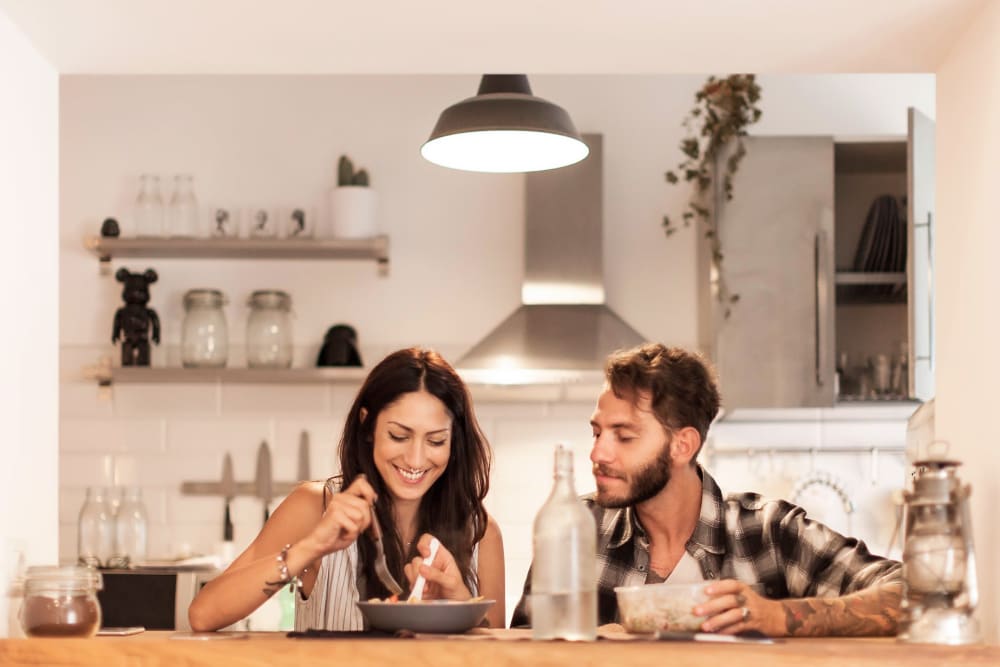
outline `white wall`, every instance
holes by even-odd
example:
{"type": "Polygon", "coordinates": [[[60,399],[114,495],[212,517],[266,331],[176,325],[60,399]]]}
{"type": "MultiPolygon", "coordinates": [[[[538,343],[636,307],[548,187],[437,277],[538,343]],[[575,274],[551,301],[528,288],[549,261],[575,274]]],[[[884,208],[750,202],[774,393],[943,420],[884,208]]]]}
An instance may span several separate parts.
{"type": "MultiPolygon", "coordinates": [[[[237,479],[251,480],[257,443],[266,438],[275,450],[276,476],[291,477],[299,429],[309,428],[314,444],[313,475],[332,473],[334,445],[355,387],[191,386],[116,386],[108,398],[82,378],[81,367],[114,350],[108,339],[121,288],[112,277],[98,275],[96,259],[82,248],[82,236],[95,233],[103,216],[114,215],[128,227],[139,172],[192,171],[201,204],[321,205],[339,154],[345,152],[370,171],[381,200],[380,227],[391,236],[391,275],[380,279],[372,264],[163,260],[115,262],[137,271],[154,265],[162,279],[152,286],[153,304],[164,323],[166,348],[154,349],[154,364],[177,363],[182,293],[191,287],[216,286],[229,293],[231,338],[242,342],[246,294],[258,287],[281,287],[294,296],[299,362],[306,363],[328,324],[342,320],[357,326],[368,365],[389,349],[417,343],[437,346],[452,360],[515,308],[520,298],[523,178],[453,172],[424,163],[417,152],[443,106],[475,93],[474,76],[176,77],[71,77],[63,77],[61,91],[61,434],[60,555],[75,556],[75,523],[85,486],[102,481],[102,454],[132,461],[124,476],[145,486],[152,525],[152,548],[159,556],[187,545],[209,551],[221,535],[221,501],[179,496],[181,480],[218,478],[224,450],[233,452],[237,479]]],[[[680,346],[697,344],[694,230],[665,239],[658,225],[664,211],[680,211],[686,193],[666,185],[662,173],[677,163],[682,117],[702,76],[532,76],[534,91],[566,106],[581,131],[605,133],[605,268],[609,305],[646,336],[680,346]]],[[[594,392],[569,400],[477,399],[477,409],[497,454],[489,507],[501,523],[507,548],[508,593],[516,600],[530,557],[530,521],[550,488],[551,444],[564,439],[576,447],[578,491],[593,488],[587,461],[594,392]]],[[[769,133],[904,134],[906,107],[915,103],[932,113],[933,77],[763,77],[765,117],[760,129],[769,133]],[[829,84],[837,93],[823,97],[829,84]]],[[[898,419],[890,426],[837,435],[811,425],[783,430],[784,437],[809,447],[848,441],[859,446],[900,441],[903,429],[898,419]]],[[[248,498],[235,502],[236,542],[245,543],[259,530],[260,505],[248,498]]],[[[730,429],[719,441],[767,445],[771,428],[759,426],[752,436],[730,429]]],[[[732,489],[745,486],[738,461],[723,472],[732,489]]],[[[867,459],[854,457],[840,467],[845,478],[867,459]]],[[[872,524],[873,548],[881,550],[882,528],[872,524]]],[[[888,463],[882,471],[893,482],[899,476],[888,463]]],[[[797,462],[784,468],[789,478],[800,473],[797,462]]]]}
{"type": "MultiPolygon", "coordinates": [[[[0,227],[5,241],[0,245],[0,285],[4,285],[4,313],[0,330],[0,418],[5,430],[0,442],[0,551],[0,591],[5,591],[9,549],[21,547],[30,563],[52,563],[57,555],[58,441],[58,254],[58,75],[36,52],[5,15],[0,12],[0,227]]],[[[0,637],[6,632],[6,604],[0,604],[0,637]]]]}
{"type": "Polygon", "coordinates": [[[966,463],[960,474],[972,484],[976,552],[979,562],[982,622],[989,641],[1000,642],[1000,526],[996,519],[1000,495],[997,444],[1000,440],[1000,422],[996,418],[996,380],[1000,375],[1000,358],[996,353],[997,333],[1000,329],[1000,304],[997,299],[997,286],[1000,282],[996,253],[1000,247],[1000,208],[996,196],[996,182],[1000,169],[1000,99],[997,92],[1000,88],[1000,3],[989,3],[938,70],[936,275],[937,437],[949,440],[958,458],[966,463]]]}

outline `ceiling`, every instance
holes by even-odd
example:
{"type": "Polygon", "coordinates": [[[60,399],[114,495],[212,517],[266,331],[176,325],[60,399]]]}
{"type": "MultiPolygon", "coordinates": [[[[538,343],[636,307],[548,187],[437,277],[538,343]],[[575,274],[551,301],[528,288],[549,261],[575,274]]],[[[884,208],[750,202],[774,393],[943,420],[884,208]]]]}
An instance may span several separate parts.
{"type": "Polygon", "coordinates": [[[370,0],[350,2],[335,0],[0,0],[0,7],[59,72],[67,74],[232,73],[256,74],[529,72],[534,73],[697,73],[734,70],[765,72],[933,72],[961,33],[989,0],[633,0],[505,0],[497,4],[477,0],[370,0]]]}

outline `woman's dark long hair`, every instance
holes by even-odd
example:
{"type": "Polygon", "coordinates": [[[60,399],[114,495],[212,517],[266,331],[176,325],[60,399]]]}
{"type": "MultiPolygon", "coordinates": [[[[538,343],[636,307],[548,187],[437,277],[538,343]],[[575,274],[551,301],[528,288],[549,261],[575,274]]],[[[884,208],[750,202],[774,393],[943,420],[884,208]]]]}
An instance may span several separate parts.
{"type": "MultiPolygon", "coordinates": [[[[339,448],[344,489],[360,474],[364,474],[378,495],[375,511],[383,531],[383,543],[388,567],[398,582],[406,587],[403,565],[418,555],[415,544],[405,549],[395,524],[392,498],[374,462],[373,454],[375,425],[380,412],[405,394],[423,390],[440,399],[452,417],[450,457],[446,469],[422,498],[418,511],[417,537],[425,532],[434,535],[453,555],[468,587],[478,586],[478,579],[472,565],[473,547],[485,536],[487,516],[483,501],[488,491],[491,456],[490,448],[476,420],[467,387],[452,367],[436,351],[420,348],[408,348],[390,354],[370,372],[348,414],[339,448]]],[[[359,538],[360,568],[365,577],[367,589],[362,595],[384,597],[389,594],[375,576],[373,567],[374,545],[366,533],[359,538]]]]}

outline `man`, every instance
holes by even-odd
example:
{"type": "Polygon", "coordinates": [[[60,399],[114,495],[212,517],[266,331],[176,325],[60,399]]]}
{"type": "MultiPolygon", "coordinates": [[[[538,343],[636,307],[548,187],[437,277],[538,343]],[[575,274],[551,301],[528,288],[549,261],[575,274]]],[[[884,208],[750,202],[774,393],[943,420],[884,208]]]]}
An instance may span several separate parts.
{"type": "MultiPolygon", "coordinates": [[[[666,581],[682,583],[705,582],[709,600],[694,609],[694,614],[708,616],[701,630],[731,634],[754,630],[771,636],[888,635],[896,633],[901,601],[901,564],[870,554],[864,544],[807,518],[803,509],[783,501],[764,501],[758,494],[723,495],[712,477],[695,461],[721,402],[711,368],[697,355],[658,344],[647,344],[609,356],[605,368],[606,382],[591,420],[594,442],[591,457],[598,492],[584,498],[598,522],[598,591],[599,623],[619,622],[614,587],[666,581]]],[[[524,594],[513,615],[512,626],[530,624],[526,602],[530,589],[530,572],[524,594]]]]}

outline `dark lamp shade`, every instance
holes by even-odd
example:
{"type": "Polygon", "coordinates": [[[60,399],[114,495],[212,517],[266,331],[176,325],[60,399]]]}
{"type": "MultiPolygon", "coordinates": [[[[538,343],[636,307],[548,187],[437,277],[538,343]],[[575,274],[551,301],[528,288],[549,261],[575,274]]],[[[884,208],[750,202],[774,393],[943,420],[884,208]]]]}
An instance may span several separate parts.
{"type": "Polygon", "coordinates": [[[425,159],[441,166],[461,170],[498,173],[529,172],[556,168],[573,164],[587,157],[589,149],[581,139],[567,112],[549,101],[533,96],[525,75],[484,75],[479,94],[450,106],[442,112],[428,140],[420,150],[425,159]]]}

